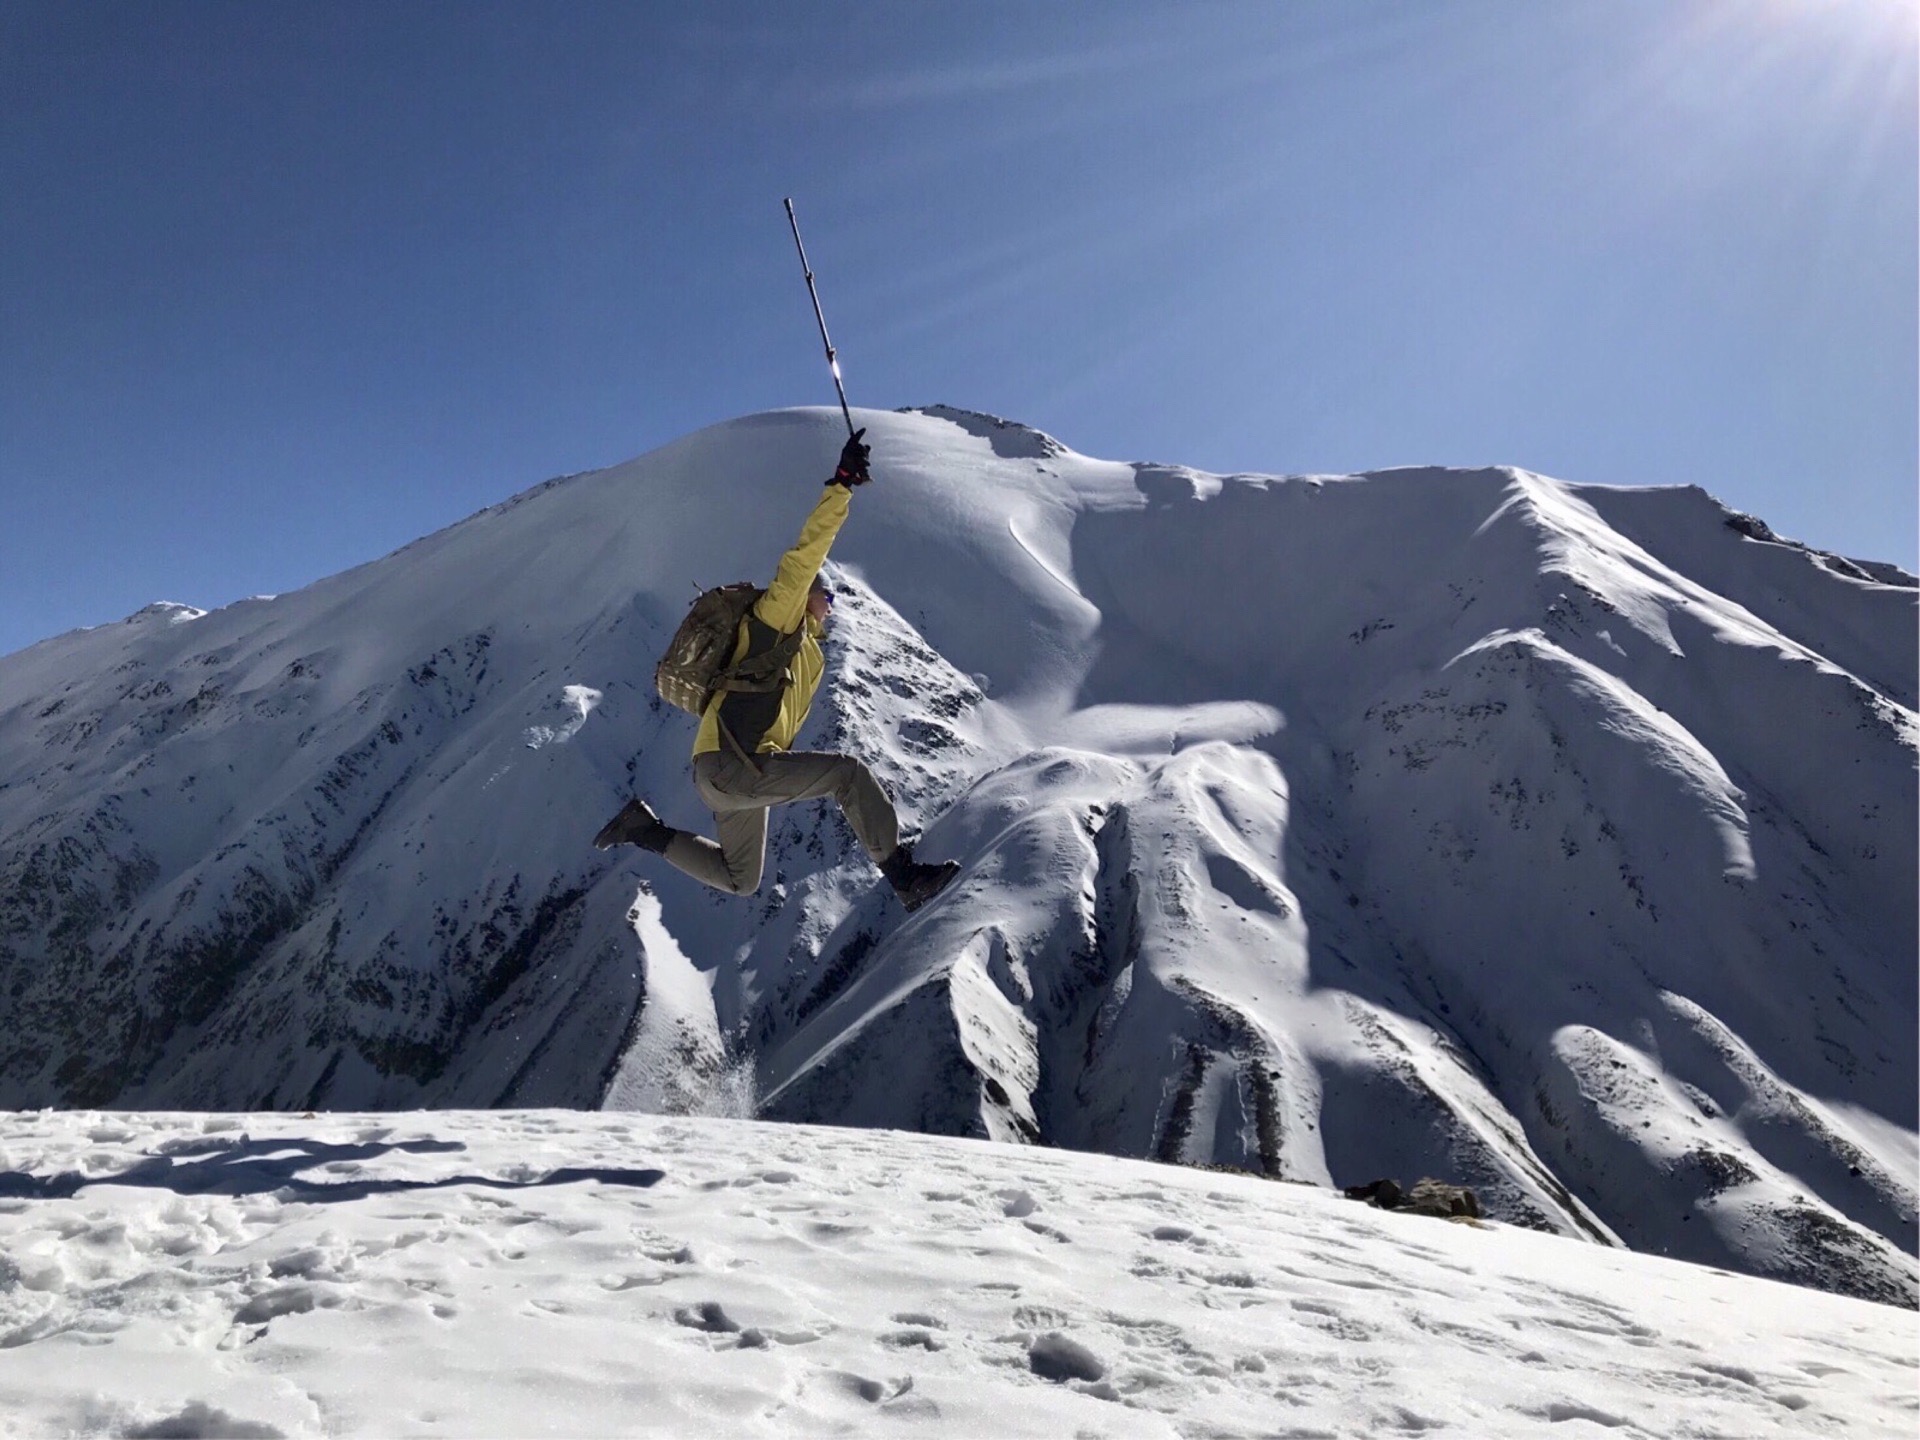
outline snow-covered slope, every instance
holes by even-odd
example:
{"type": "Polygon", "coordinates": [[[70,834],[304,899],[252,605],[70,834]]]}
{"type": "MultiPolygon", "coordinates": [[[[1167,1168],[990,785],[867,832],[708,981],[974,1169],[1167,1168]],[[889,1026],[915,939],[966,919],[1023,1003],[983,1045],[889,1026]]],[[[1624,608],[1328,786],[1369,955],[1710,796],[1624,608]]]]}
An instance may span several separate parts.
{"type": "Polygon", "coordinates": [[[1916,1299],[1915,590],[1910,579],[1786,544],[1695,490],[1599,491],[1508,469],[1280,479],[1093,461],[1021,426],[944,409],[864,415],[880,479],[862,491],[830,565],[840,590],[830,687],[802,743],[858,752],[888,781],[927,854],[961,859],[964,876],[935,906],[903,918],[833,814],[817,806],[780,814],[760,897],[716,897],[643,855],[600,856],[585,840],[631,789],[691,828],[708,822],[684,775],[692,723],[651,698],[650,666],[696,586],[769,574],[833,460],[838,412],[782,411],[710,429],[622,467],[550,483],[381,560],[296,593],[205,614],[170,605],[0,659],[0,1103],[277,1109],[616,1104],[699,1112],[754,1089],[768,1118],[915,1129],[1237,1166],[1324,1185],[1432,1173],[1475,1186],[1494,1215],[1538,1228],[1910,1304],[1916,1299]]]}
{"type": "Polygon", "coordinates": [[[7,1117],[0,1169],[0,1434],[91,1436],[885,1435],[1195,1437],[1451,1434],[1474,1436],[1911,1436],[1920,1338],[1910,1312],[1496,1226],[1391,1215],[1305,1187],[1098,1156],[893,1133],[687,1119],[513,1111],[402,1116],[44,1114],[7,1117]]]}

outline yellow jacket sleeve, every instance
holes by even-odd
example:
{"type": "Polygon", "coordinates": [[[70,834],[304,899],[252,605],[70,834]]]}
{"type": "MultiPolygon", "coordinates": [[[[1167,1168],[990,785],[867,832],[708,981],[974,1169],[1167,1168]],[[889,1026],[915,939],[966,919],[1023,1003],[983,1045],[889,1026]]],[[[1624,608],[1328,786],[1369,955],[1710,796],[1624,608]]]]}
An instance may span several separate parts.
{"type": "Polygon", "coordinates": [[[777,632],[787,634],[797,629],[805,615],[809,589],[849,512],[851,492],[848,487],[829,483],[804,523],[797,543],[782,556],[771,584],[755,606],[754,615],[777,632]]]}

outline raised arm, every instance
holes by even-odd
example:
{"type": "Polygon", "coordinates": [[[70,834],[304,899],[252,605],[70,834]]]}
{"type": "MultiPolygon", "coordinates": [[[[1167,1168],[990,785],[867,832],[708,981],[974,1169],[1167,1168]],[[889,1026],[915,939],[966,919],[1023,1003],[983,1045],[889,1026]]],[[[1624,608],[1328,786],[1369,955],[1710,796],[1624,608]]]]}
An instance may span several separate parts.
{"type": "Polygon", "coordinates": [[[767,590],[755,606],[756,617],[779,633],[789,633],[798,628],[805,614],[809,589],[849,512],[852,488],[871,479],[868,467],[869,447],[859,442],[864,429],[849,438],[836,471],[804,523],[797,543],[785,553],[767,590]]]}

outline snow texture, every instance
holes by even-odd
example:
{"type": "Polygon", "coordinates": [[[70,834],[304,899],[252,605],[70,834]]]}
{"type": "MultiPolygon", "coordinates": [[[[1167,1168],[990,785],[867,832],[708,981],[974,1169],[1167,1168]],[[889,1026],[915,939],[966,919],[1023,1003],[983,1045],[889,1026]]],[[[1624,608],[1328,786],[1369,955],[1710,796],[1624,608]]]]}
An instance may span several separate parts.
{"type": "MultiPolygon", "coordinates": [[[[0,1105],[233,1110],[604,1107],[900,1129],[1239,1168],[1322,1186],[1429,1175],[1474,1187],[1496,1220],[1882,1301],[1916,1303],[1916,589],[1911,576],[1801,548],[1694,489],[1602,490],[1508,469],[1279,478],[1094,460],[1010,421],[944,408],[862,414],[876,467],[828,564],[838,596],[828,678],[801,746],[855,752],[888,784],[926,858],[958,858],[962,875],[937,902],[906,918],[828,805],[776,816],[762,892],[745,902],[705,891],[645,854],[591,850],[588,837],[633,792],[681,827],[710,826],[685,773],[693,725],[651,694],[651,666],[697,587],[772,573],[844,437],[837,410],[776,411],[708,429],[618,468],[552,481],[383,559],[293,593],[204,612],[170,604],[0,658],[0,1105]]],[[[1045,1344],[1041,1367],[1087,1369],[1073,1346],[1045,1344]]]]}
{"type": "Polygon", "coordinates": [[[1911,1436],[1920,1340],[1911,1312],[1496,1225],[1391,1215],[1303,1186],[1086,1154],[887,1132],[702,1119],[524,1111],[351,1116],[42,1113],[8,1117],[0,1169],[0,1434],[100,1436],[852,1435],[1325,1437],[1436,1432],[1477,1436],[1911,1436]]]}

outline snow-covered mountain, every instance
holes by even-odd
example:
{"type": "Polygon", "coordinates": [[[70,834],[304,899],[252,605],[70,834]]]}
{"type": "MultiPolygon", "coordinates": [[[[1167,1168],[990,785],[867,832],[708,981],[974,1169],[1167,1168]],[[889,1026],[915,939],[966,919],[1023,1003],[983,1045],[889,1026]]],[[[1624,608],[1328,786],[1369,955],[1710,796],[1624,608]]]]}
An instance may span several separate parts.
{"type": "Polygon", "coordinates": [[[292,594],[203,612],[172,604],[0,658],[0,1104],[255,1109],[553,1106],[715,1111],[752,1092],[766,1118],[922,1130],[1246,1168],[1323,1185],[1430,1173],[1473,1186],[1499,1219],[1908,1305],[1916,1302],[1916,593],[1913,578],[1786,543],[1699,491],[1580,488],[1512,469],[1276,478],[1090,460],[1025,427],[940,408],[864,414],[877,468],[829,562],[839,591],[829,683],[803,744],[856,751],[886,779],[927,856],[959,858],[964,875],[934,906],[904,918],[829,807],[778,812],[765,887],[752,902],[709,894],[647,855],[595,853],[586,840],[631,790],[689,828],[708,823],[685,775],[692,723],[651,696],[651,665],[697,586],[770,574],[844,438],[837,411],[781,411],[711,428],[622,467],[550,482],[383,559],[292,594]]]}

